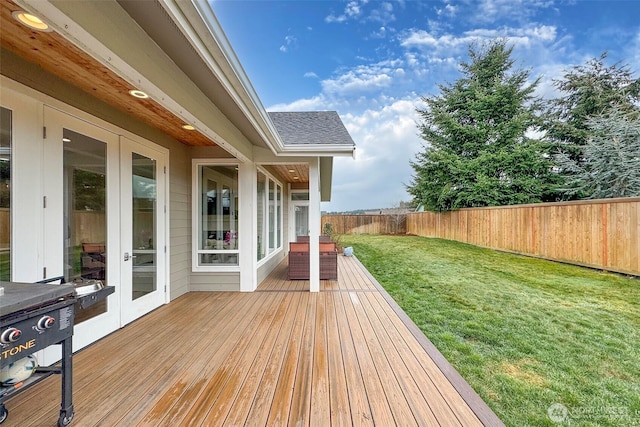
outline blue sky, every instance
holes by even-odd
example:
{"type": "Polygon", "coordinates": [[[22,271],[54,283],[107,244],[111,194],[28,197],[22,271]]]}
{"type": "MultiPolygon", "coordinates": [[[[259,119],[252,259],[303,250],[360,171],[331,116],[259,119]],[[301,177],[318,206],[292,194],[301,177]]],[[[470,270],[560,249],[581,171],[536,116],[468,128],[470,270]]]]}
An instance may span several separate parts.
{"type": "Polygon", "coordinates": [[[334,211],[390,207],[411,199],[403,186],[411,181],[412,171],[409,163],[422,148],[422,141],[417,134],[417,108],[422,107],[420,97],[439,94],[438,85],[456,81],[460,76],[457,65],[467,60],[468,43],[504,37],[513,45],[517,67],[531,69],[532,78],[541,77],[538,95],[548,98],[557,95],[551,83],[571,67],[608,51],[608,64],[628,64],[636,77],[640,77],[640,0],[615,1],[551,0],[466,0],[406,1],[352,0],[348,1],[212,0],[213,9],[263,104],[268,111],[336,110],[357,144],[356,159],[338,158],[334,161],[333,194],[331,203],[323,203],[323,210],[334,211]]]}

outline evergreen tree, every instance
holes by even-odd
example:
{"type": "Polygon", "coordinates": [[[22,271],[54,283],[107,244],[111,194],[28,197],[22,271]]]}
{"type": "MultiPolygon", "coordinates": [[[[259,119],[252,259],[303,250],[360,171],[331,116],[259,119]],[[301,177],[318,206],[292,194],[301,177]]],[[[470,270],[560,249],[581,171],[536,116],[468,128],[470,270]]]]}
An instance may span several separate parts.
{"type": "MultiPolygon", "coordinates": [[[[560,173],[565,176],[578,187],[587,188],[575,181],[573,172],[563,168],[568,167],[567,158],[577,167],[582,167],[581,163],[587,161],[585,149],[591,135],[590,120],[596,117],[606,115],[616,108],[622,113],[633,111],[640,102],[640,79],[635,79],[627,65],[621,66],[617,64],[606,66],[607,53],[605,52],[598,58],[592,58],[583,65],[575,66],[565,73],[562,79],[554,81],[555,86],[563,95],[553,100],[544,126],[549,141],[556,146],[555,152],[560,154],[558,158],[561,165],[560,173]]],[[[581,198],[588,195],[568,188],[564,197],[581,198]]]]}
{"type": "Polygon", "coordinates": [[[568,177],[568,194],[574,194],[579,193],[588,198],[640,197],[640,116],[637,111],[615,108],[608,113],[589,119],[586,123],[591,135],[583,147],[582,161],[576,161],[566,153],[562,153],[560,157],[560,163],[568,177]]]}
{"type": "Polygon", "coordinates": [[[540,202],[553,198],[552,187],[558,175],[551,172],[552,166],[543,143],[528,137],[529,131],[536,130],[539,123],[540,100],[532,95],[539,81],[529,82],[530,72],[526,70],[513,70],[514,61],[511,57],[513,47],[509,47],[503,39],[478,46],[473,44],[469,48],[470,63],[461,63],[462,78],[451,84],[440,86],[441,95],[422,98],[427,108],[417,110],[423,120],[419,125],[422,138],[427,142],[411,165],[414,170],[412,181],[406,188],[417,203],[423,204],[426,209],[439,211],[478,206],[490,206],[540,202]]]}

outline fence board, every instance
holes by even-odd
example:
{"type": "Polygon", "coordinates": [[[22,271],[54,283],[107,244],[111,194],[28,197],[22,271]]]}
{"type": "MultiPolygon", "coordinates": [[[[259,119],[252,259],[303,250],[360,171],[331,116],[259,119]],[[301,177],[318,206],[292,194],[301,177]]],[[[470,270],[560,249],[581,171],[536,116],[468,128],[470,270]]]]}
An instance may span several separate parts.
{"type": "Polygon", "coordinates": [[[473,208],[441,213],[427,212],[406,214],[406,223],[399,220],[397,215],[326,215],[322,217],[322,224],[331,223],[335,233],[342,234],[409,234],[455,240],[485,247],[633,275],[640,275],[640,198],[621,198],[555,203],[546,203],[486,208],[473,208]]]}

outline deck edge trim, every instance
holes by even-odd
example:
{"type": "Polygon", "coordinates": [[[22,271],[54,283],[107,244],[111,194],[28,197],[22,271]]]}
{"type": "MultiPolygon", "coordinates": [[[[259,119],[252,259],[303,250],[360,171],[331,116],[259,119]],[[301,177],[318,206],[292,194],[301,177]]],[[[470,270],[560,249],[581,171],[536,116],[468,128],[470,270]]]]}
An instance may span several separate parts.
{"type": "Polygon", "coordinates": [[[435,346],[409,317],[355,255],[353,258],[392,309],[409,330],[443,374],[449,381],[482,423],[486,426],[506,426],[487,404],[447,360],[435,346]]]}

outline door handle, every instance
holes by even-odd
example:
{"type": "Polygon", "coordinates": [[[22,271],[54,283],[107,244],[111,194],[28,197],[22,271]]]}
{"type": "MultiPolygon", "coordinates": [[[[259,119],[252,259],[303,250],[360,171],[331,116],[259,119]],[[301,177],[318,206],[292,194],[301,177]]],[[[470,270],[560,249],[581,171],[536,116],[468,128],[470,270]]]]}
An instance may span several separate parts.
{"type": "Polygon", "coordinates": [[[130,261],[128,260],[132,259],[137,257],[134,255],[130,255],[129,252],[125,252],[124,255],[124,261],[130,261]]]}
{"type": "Polygon", "coordinates": [[[130,254],[127,252],[125,252],[124,255],[124,261],[129,261],[130,257],[130,254]]]}

